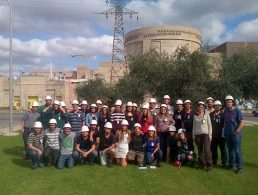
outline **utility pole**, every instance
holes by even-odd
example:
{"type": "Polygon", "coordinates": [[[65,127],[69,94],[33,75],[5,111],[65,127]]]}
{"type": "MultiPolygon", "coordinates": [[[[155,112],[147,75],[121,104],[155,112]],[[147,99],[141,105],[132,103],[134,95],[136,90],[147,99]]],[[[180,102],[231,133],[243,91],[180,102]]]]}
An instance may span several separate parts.
{"type": "Polygon", "coordinates": [[[109,14],[110,15],[115,15],[114,27],[113,34],[113,40],[112,59],[111,76],[110,80],[111,84],[118,76],[118,78],[122,76],[122,75],[117,72],[120,70],[115,69],[114,66],[119,65],[123,67],[124,71],[124,72],[128,72],[128,67],[125,50],[124,35],[124,29],[123,25],[124,25],[123,19],[123,15],[128,15],[131,19],[133,14],[138,14],[138,13],[132,10],[126,8],[122,6],[121,0],[115,0],[115,4],[112,8],[98,14],[105,14],[108,19],[109,14]]]}

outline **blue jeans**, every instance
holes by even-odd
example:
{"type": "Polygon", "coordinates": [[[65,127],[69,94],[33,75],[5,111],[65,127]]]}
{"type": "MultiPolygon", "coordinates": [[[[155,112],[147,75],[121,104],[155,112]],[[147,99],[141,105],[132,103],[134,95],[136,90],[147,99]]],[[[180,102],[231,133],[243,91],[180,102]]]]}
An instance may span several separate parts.
{"type": "Polygon", "coordinates": [[[157,160],[157,163],[160,163],[162,158],[163,154],[161,150],[158,150],[154,155],[154,159],[152,159],[152,153],[150,152],[146,152],[146,157],[145,161],[146,159],[146,164],[151,164],[155,161],[153,160],[157,160]]]}
{"type": "Polygon", "coordinates": [[[235,134],[229,135],[228,134],[225,138],[228,150],[228,160],[229,166],[234,167],[236,167],[238,169],[242,169],[243,167],[243,162],[241,150],[241,146],[242,134],[240,133],[241,134],[233,135],[235,134]]]}
{"type": "MultiPolygon", "coordinates": [[[[87,160],[92,163],[93,163],[98,155],[98,152],[95,150],[94,149],[91,153],[90,152],[86,158],[85,158],[82,156],[81,155],[78,151],[74,151],[73,156],[75,158],[79,158],[81,160],[87,160]]],[[[82,151],[86,151],[88,150],[84,150],[82,151]]]]}
{"type": "Polygon", "coordinates": [[[60,154],[60,156],[58,162],[58,166],[57,164],[58,169],[63,169],[67,161],[67,166],[68,168],[72,168],[74,166],[74,162],[73,155],[71,154],[66,155],[60,154]]]}
{"type": "Polygon", "coordinates": [[[39,153],[33,150],[28,150],[28,154],[32,161],[32,165],[33,167],[37,167],[38,165],[42,164],[42,155],[39,155],[39,153]]]}

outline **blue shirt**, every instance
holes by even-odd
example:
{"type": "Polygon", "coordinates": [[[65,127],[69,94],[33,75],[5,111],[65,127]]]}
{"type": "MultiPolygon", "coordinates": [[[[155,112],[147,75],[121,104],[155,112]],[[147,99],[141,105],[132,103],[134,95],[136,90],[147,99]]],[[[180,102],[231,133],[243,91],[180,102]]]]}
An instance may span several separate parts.
{"type": "Polygon", "coordinates": [[[224,136],[230,135],[237,129],[240,124],[240,123],[243,119],[243,118],[242,114],[240,110],[236,108],[235,108],[232,110],[225,109],[223,117],[224,119],[224,136]]]}
{"type": "Polygon", "coordinates": [[[67,114],[67,120],[71,126],[72,127],[72,131],[75,132],[80,131],[83,123],[85,120],[83,112],[79,111],[76,112],[72,111],[68,113],[67,114]]]}
{"type": "Polygon", "coordinates": [[[99,122],[99,113],[98,112],[94,114],[96,115],[93,117],[92,113],[87,113],[85,118],[85,122],[88,127],[90,127],[90,122],[91,124],[92,120],[96,120],[98,124],[99,122]]]}
{"type": "Polygon", "coordinates": [[[146,152],[150,152],[153,153],[157,147],[157,144],[161,143],[160,142],[159,138],[157,137],[152,140],[147,137],[146,136],[145,143],[145,148],[146,152]]]}

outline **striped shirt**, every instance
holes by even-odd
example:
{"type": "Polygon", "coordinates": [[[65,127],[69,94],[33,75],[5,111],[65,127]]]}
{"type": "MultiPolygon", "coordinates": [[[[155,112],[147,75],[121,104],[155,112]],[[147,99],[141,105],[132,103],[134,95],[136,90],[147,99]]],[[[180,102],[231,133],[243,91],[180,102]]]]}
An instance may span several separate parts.
{"type": "Polygon", "coordinates": [[[72,132],[68,135],[63,134],[65,133],[60,133],[59,137],[61,150],[61,154],[64,155],[69,155],[73,154],[74,145],[74,141],[76,136],[76,133],[72,132]]]}
{"type": "Polygon", "coordinates": [[[44,132],[41,132],[41,133],[37,135],[33,132],[31,133],[30,134],[28,138],[27,144],[33,144],[31,145],[38,149],[42,151],[43,151],[43,147],[44,149],[43,144],[44,132]]]}
{"type": "Polygon", "coordinates": [[[83,122],[85,122],[85,120],[84,113],[80,111],[74,112],[76,111],[72,111],[67,114],[67,119],[72,128],[72,131],[75,132],[80,131],[82,126],[83,122]]]}
{"type": "Polygon", "coordinates": [[[55,130],[50,130],[49,128],[45,130],[45,141],[46,145],[44,146],[48,146],[53,149],[58,150],[60,149],[59,142],[59,137],[60,129],[58,128],[53,129],[55,130]]]}
{"type": "Polygon", "coordinates": [[[113,130],[114,134],[117,130],[121,130],[121,123],[124,118],[125,120],[125,114],[122,112],[115,112],[111,114],[111,121],[113,128],[113,130]]]}

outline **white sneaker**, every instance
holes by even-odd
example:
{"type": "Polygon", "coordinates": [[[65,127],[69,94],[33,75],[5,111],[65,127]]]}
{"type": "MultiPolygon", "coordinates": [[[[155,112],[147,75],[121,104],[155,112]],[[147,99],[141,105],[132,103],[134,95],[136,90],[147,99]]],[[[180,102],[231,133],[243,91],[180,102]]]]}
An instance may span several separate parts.
{"type": "Polygon", "coordinates": [[[150,169],[156,169],[157,167],[153,165],[152,166],[151,164],[150,169]]]}
{"type": "Polygon", "coordinates": [[[145,166],[139,166],[138,169],[141,170],[146,170],[148,168],[145,166]]]}

